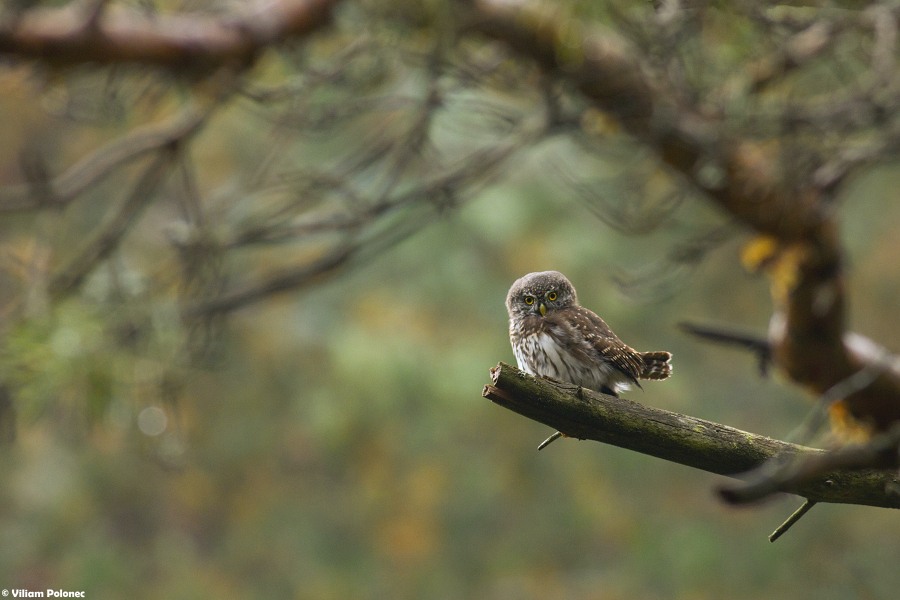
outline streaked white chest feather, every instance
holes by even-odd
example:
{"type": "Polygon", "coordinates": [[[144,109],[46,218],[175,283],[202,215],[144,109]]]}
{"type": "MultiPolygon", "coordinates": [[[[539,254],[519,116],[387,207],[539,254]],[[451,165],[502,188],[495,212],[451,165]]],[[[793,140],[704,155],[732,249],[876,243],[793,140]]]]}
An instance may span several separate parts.
{"type": "Polygon", "coordinates": [[[598,391],[605,387],[613,390],[617,393],[630,388],[630,381],[617,369],[602,357],[598,355],[595,361],[588,363],[575,359],[565,348],[556,343],[552,337],[545,333],[536,333],[525,338],[521,348],[513,348],[519,369],[533,375],[548,377],[598,391]]]}

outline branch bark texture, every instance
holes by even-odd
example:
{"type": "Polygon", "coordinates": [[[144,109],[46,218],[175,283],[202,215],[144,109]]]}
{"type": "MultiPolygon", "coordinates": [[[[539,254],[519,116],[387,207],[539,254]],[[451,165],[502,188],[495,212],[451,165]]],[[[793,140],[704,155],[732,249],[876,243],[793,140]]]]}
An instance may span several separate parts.
{"type": "MultiPolygon", "coordinates": [[[[776,457],[788,459],[818,459],[827,455],[826,451],[788,443],[698,418],[647,406],[622,398],[616,398],[566,384],[530,376],[507,364],[501,363],[491,371],[492,384],[484,387],[483,396],[503,407],[559,430],[569,437],[599,441],[712,473],[734,477],[758,468],[776,457]]],[[[894,508],[900,508],[900,495],[890,492],[891,486],[900,485],[900,478],[894,470],[861,469],[812,474],[804,480],[787,482],[777,490],[796,494],[816,502],[844,503],[894,508]]]]}

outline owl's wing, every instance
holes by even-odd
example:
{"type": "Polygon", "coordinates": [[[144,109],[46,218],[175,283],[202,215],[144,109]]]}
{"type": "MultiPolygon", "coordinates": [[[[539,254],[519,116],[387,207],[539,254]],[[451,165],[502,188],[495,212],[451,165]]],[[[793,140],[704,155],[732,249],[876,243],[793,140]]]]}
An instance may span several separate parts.
{"type": "Polygon", "coordinates": [[[581,306],[575,306],[570,317],[570,326],[578,330],[590,347],[610,362],[630,379],[639,387],[641,387],[638,380],[643,370],[643,360],[640,353],[628,346],[618,338],[601,317],[588,309],[581,306]]]}

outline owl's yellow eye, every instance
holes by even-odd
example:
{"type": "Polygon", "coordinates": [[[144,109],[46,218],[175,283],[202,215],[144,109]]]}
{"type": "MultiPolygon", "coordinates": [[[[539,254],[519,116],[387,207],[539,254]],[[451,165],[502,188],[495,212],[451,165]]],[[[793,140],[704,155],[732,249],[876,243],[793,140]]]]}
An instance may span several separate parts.
{"type": "Polygon", "coordinates": [[[547,293],[546,297],[550,302],[554,301],[558,298],[558,294],[554,291],[551,291],[547,293]]]}
{"type": "Polygon", "coordinates": [[[524,300],[525,304],[529,306],[533,305],[535,301],[534,297],[529,295],[525,295],[524,300]]]}

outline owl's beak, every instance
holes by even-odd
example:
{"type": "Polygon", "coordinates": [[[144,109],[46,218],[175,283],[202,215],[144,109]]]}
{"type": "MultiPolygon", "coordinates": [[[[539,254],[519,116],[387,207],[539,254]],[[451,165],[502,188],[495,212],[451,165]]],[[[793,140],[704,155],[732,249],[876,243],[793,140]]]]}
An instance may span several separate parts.
{"type": "Polygon", "coordinates": [[[547,312],[546,306],[544,303],[540,303],[539,306],[539,311],[542,317],[546,315],[546,310],[547,312]]]}

